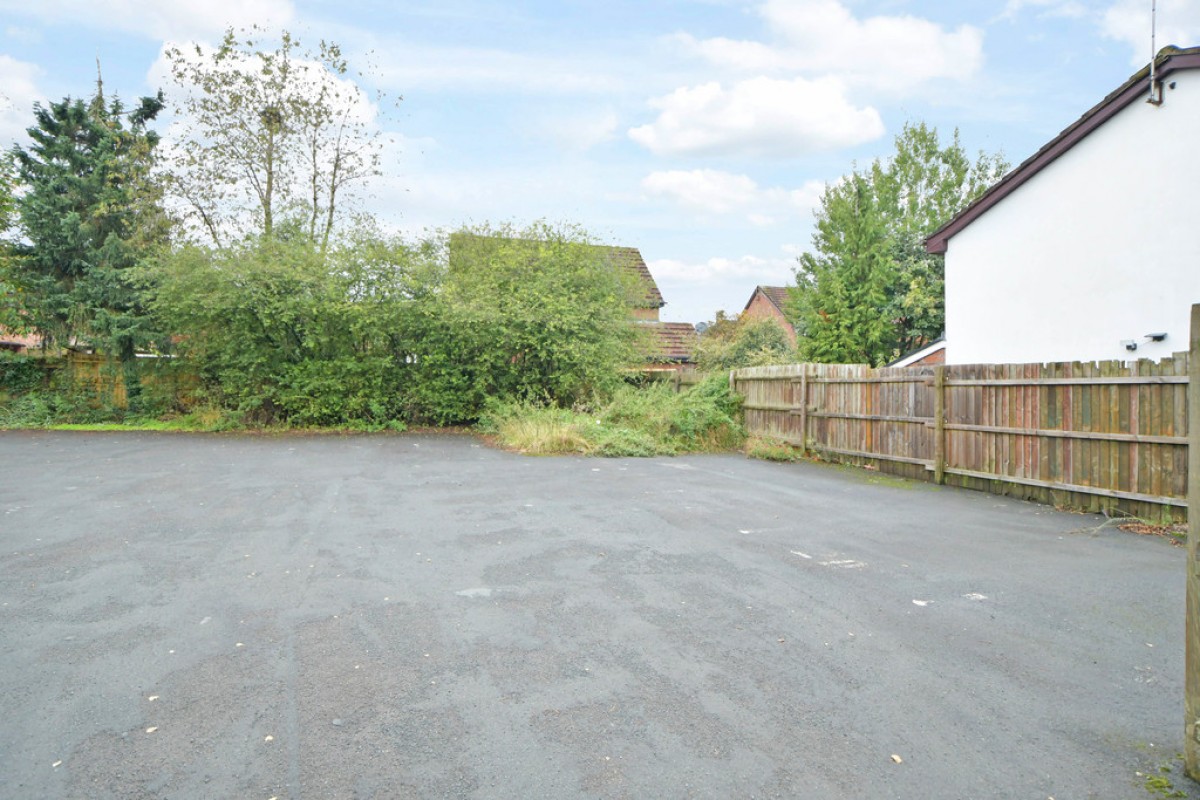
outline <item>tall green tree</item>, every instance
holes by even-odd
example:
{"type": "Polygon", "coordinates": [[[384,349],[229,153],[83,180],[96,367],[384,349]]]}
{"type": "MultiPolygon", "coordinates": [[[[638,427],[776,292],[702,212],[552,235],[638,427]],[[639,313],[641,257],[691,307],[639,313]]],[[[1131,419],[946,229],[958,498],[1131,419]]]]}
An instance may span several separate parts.
{"type": "Polygon", "coordinates": [[[18,293],[10,274],[13,262],[14,244],[11,238],[16,217],[15,194],[15,169],[10,153],[0,153],[0,325],[9,328],[17,328],[22,326],[22,321],[18,312],[18,293]]]}
{"type": "Polygon", "coordinates": [[[53,343],[71,346],[94,346],[129,363],[136,349],[152,337],[127,272],[146,251],[164,241],[169,228],[161,206],[161,190],[151,174],[159,137],[147,126],[163,108],[163,96],[144,97],[128,111],[118,98],[106,99],[100,82],[91,101],[69,98],[34,108],[36,124],[28,129],[32,144],[11,150],[16,167],[16,180],[21,189],[15,200],[21,242],[7,272],[18,297],[21,320],[53,343]]]}
{"type": "Polygon", "coordinates": [[[285,30],[272,50],[263,46],[261,29],[237,32],[229,28],[218,48],[169,48],[166,54],[179,95],[182,132],[170,166],[171,192],[194,230],[216,247],[224,247],[246,235],[271,237],[277,229],[286,229],[290,236],[302,231],[323,254],[328,250],[335,227],[354,186],[380,173],[382,133],[374,118],[384,97],[368,98],[349,77],[350,68],[337,45],[322,41],[316,50],[307,49],[285,30]]]}
{"type": "Polygon", "coordinates": [[[895,138],[893,155],[828,187],[823,197],[811,252],[801,256],[793,295],[793,312],[811,340],[799,343],[802,356],[816,360],[840,361],[857,352],[855,360],[880,363],[923,345],[940,335],[944,328],[944,257],[925,253],[924,239],[969,204],[1004,174],[1009,166],[1002,156],[981,153],[973,160],[963,148],[957,130],[947,144],[940,141],[936,129],[924,123],[907,124],[895,138]]]}
{"type": "Polygon", "coordinates": [[[13,160],[10,153],[0,153],[0,237],[6,237],[16,218],[15,191],[15,170],[13,160]]]}
{"type": "Polygon", "coordinates": [[[961,143],[960,135],[956,128],[949,143],[942,144],[936,129],[923,122],[906,123],[894,141],[895,153],[885,161],[874,161],[869,172],[883,211],[888,219],[891,233],[925,237],[941,226],[987,189],[1008,170],[1009,165],[1002,155],[979,153],[973,161],[961,143]]]}
{"type": "Polygon", "coordinates": [[[888,292],[894,280],[894,264],[890,257],[890,244],[885,216],[868,177],[855,173],[841,183],[830,187],[823,196],[813,239],[814,251],[801,256],[794,295],[803,334],[798,343],[801,356],[812,361],[877,364],[886,359],[893,345],[894,331],[887,314],[888,292]]]}

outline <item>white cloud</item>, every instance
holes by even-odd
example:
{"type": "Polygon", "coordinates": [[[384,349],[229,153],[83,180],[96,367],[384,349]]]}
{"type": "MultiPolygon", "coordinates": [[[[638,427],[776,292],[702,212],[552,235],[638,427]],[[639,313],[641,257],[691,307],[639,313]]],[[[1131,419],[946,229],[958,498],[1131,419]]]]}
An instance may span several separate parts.
{"type": "Polygon", "coordinates": [[[294,22],[295,12],[292,0],[207,0],[203,2],[175,0],[48,0],[0,0],[0,11],[36,19],[44,23],[81,25],[93,28],[117,30],[158,39],[179,39],[202,38],[220,33],[228,27],[240,28],[256,24],[267,26],[283,26],[294,22]]]}
{"type": "MultiPolygon", "coordinates": [[[[1101,18],[1101,30],[1106,37],[1129,44],[1131,51],[1130,64],[1135,65],[1146,65],[1150,59],[1150,42],[1151,18],[1149,5],[1142,0],[1119,0],[1105,8],[1101,18]]],[[[1157,45],[1161,48],[1169,43],[1185,47],[1200,44],[1200,0],[1157,0],[1157,45]]]]}
{"type": "Polygon", "coordinates": [[[501,89],[526,93],[594,94],[611,92],[623,88],[624,82],[612,75],[606,64],[592,60],[521,53],[482,48],[436,47],[404,44],[377,54],[379,76],[390,85],[403,87],[408,92],[448,89],[488,90],[501,89]]]}
{"type": "Polygon", "coordinates": [[[26,137],[25,130],[33,123],[32,108],[34,103],[38,101],[45,103],[46,99],[36,84],[42,71],[37,65],[17,60],[7,55],[0,55],[0,75],[5,76],[0,88],[0,149],[7,149],[9,144],[19,142],[24,143],[26,137]]]}
{"type": "Polygon", "coordinates": [[[1008,0],[1003,10],[995,19],[1015,19],[1025,8],[1032,8],[1039,9],[1038,17],[1056,17],[1077,19],[1087,16],[1088,10],[1079,0],[1008,0]]]}
{"type": "Polygon", "coordinates": [[[719,66],[748,72],[767,73],[830,73],[843,77],[849,82],[887,90],[906,90],[939,77],[967,81],[983,63],[982,30],[965,24],[951,31],[934,22],[914,16],[876,16],[858,20],[839,0],[768,0],[757,9],[766,22],[772,42],[764,42],[718,38],[698,40],[684,33],[677,38],[687,47],[719,66]]]}
{"type": "Polygon", "coordinates": [[[705,216],[737,217],[759,227],[770,226],[782,220],[794,219],[798,216],[809,217],[819,201],[824,185],[819,181],[807,181],[801,189],[762,188],[749,176],[708,169],[686,171],[678,170],[653,172],[641,181],[642,190],[649,196],[667,199],[693,212],[705,216]]]}
{"type": "Polygon", "coordinates": [[[658,155],[727,155],[787,157],[857,145],[879,138],[885,131],[880,115],[873,107],[855,108],[846,98],[843,84],[835,78],[779,80],[760,76],[725,88],[717,82],[681,88],[650,103],[661,112],[653,123],[630,129],[629,137],[658,155]]]}
{"type": "Polygon", "coordinates": [[[4,35],[14,41],[28,44],[39,45],[44,43],[44,37],[42,31],[32,27],[14,26],[11,25],[4,28],[4,35]]]}
{"type": "Polygon", "coordinates": [[[726,283],[750,286],[776,284],[790,282],[793,268],[795,264],[794,260],[778,258],[764,258],[752,255],[745,255],[738,258],[713,257],[701,262],[694,262],[671,259],[660,259],[648,261],[648,267],[659,283],[694,284],[715,284],[726,283]]]}
{"type": "Polygon", "coordinates": [[[642,180],[642,188],[650,195],[666,197],[690,210],[707,214],[725,214],[754,203],[760,190],[756,183],[747,176],[707,169],[687,171],[661,171],[652,173],[642,180]]]}
{"type": "Polygon", "coordinates": [[[573,152],[582,152],[613,139],[617,131],[619,120],[617,113],[609,108],[581,113],[565,113],[560,115],[542,114],[532,121],[532,131],[535,136],[548,140],[556,144],[560,149],[573,152]]]}

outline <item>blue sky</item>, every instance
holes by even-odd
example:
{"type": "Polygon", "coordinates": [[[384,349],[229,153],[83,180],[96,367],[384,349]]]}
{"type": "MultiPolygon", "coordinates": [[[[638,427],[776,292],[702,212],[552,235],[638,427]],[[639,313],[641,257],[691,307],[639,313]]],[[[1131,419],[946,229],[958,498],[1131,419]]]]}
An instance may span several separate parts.
{"type": "MultiPolygon", "coordinates": [[[[0,146],[19,141],[35,101],[91,92],[99,57],[108,89],[128,98],[170,88],[160,54],[167,43],[215,42],[227,26],[287,28],[308,44],[323,38],[340,44],[353,65],[367,69],[362,86],[404,98],[395,109],[377,117],[395,143],[386,152],[385,173],[362,203],[390,227],[413,232],[468,223],[545,220],[576,222],[602,241],[640,248],[668,301],[663,319],[694,322],[712,318],[716,310],[740,311],[756,284],[789,284],[796,256],[809,246],[814,208],[824,183],[891,151],[893,137],[906,121],[928,121],[946,137],[957,127],[968,150],[1000,151],[1017,164],[1146,63],[1150,52],[1150,0],[1017,0],[938,2],[894,0],[519,0],[503,3],[457,0],[423,3],[365,0],[0,0],[0,146]]],[[[1158,44],[1200,45],[1200,0],[1158,0],[1158,44]]]]}

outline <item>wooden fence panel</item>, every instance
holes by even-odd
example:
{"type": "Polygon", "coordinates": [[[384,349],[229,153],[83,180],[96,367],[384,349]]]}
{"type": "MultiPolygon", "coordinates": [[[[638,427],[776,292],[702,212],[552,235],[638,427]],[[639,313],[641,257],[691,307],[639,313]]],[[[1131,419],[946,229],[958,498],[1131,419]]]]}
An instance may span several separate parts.
{"type": "Polygon", "coordinates": [[[1187,492],[1187,353],[1161,361],[992,365],[870,369],[863,365],[808,364],[742,369],[731,374],[731,383],[745,398],[746,425],[750,433],[781,439],[834,460],[873,466],[884,471],[1097,511],[1118,511],[1145,518],[1182,518],[1187,492]]]}

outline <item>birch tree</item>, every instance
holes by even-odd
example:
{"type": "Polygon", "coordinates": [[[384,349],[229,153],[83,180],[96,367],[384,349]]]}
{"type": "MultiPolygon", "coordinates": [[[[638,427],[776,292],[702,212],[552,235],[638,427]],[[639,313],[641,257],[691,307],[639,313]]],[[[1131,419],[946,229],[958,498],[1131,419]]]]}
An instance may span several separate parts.
{"type": "Polygon", "coordinates": [[[337,44],[321,41],[315,50],[307,49],[292,35],[284,31],[274,49],[263,49],[260,28],[241,33],[228,29],[218,47],[171,47],[166,53],[174,83],[181,90],[176,106],[181,118],[170,168],[170,189],[190,227],[219,248],[249,233],[271,238],[285,230],[289,236],[303,235],[324,254],[353,187],[380,173],[383,134],[374,121],[382,95],[372,101],[350,78],[350,68],[337,44]]]}

